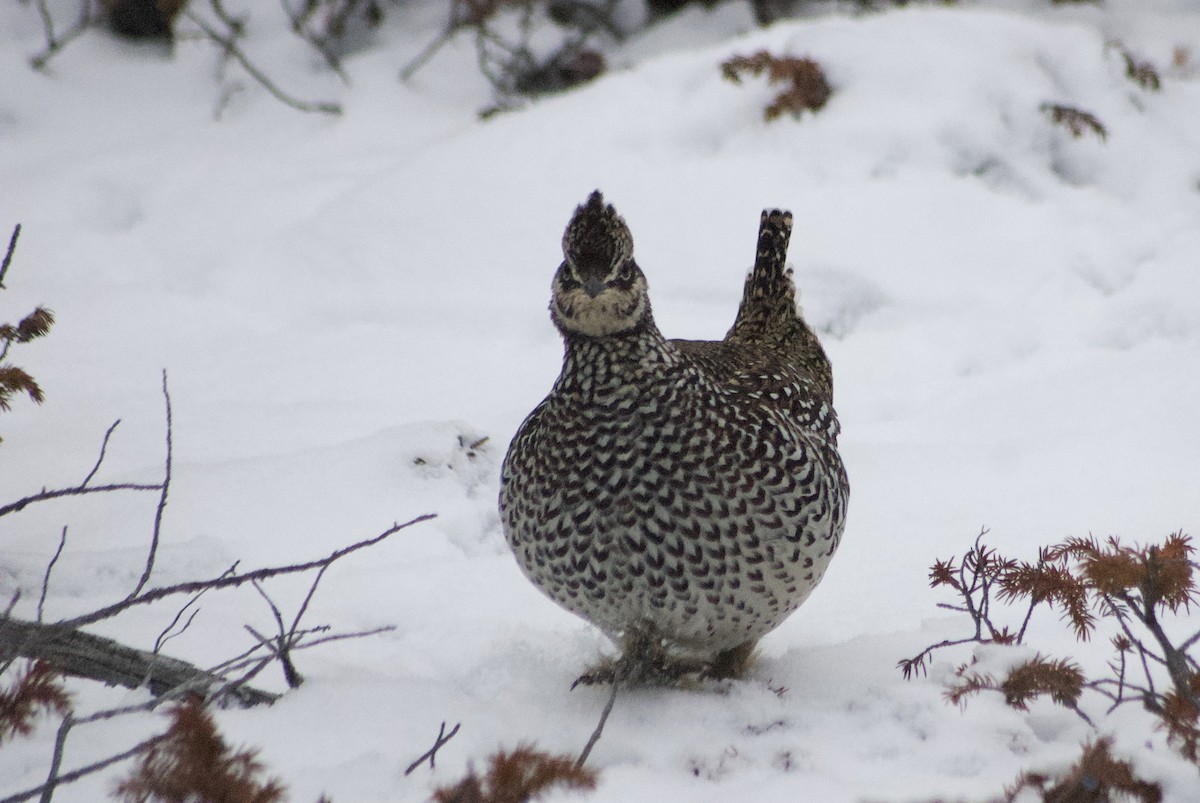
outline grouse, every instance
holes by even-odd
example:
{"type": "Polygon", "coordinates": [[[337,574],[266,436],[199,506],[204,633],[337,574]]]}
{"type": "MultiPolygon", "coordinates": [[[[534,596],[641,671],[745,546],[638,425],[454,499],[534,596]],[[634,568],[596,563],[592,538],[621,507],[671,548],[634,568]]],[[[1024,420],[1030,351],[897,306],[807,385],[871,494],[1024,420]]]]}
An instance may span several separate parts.
{"type": "Polygon", "coordinates": [[[789,211],[763,211],[754,266],[746,280],[736,321],[722,342],[666,340],[654,323],[645,276],[634,259],[631,233],[623,219],[597,190],[577,208],[563,235],[564,259],[553,278],[550,315],[566,343],[562,371],[547,398],[522,422],[502,465],[499,507],[506,539],[526,577],[555,602],[597,626],[624,650],[626,674],[648,679],[695,670],[709,676],[736,676],[745,670],[756,642],[798,608],[821,580],[843,534],[849,487],[836,444],[840,427],[833,407],[831,365],[818,339],[797,308],[791,271],[784,266],[793,219],[789,211]]]}

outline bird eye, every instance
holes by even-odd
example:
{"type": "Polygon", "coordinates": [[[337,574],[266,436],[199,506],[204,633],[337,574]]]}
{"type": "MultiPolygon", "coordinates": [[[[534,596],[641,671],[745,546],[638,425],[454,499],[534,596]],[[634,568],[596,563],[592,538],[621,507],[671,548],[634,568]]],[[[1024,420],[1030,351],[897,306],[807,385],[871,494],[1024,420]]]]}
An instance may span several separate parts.
{"type": "Polygon", "coordinates": [[[624,282],[632,281],[634,274],[633,263],[630,261],[625,261],[617,272],[617,280],[624,282]]]}

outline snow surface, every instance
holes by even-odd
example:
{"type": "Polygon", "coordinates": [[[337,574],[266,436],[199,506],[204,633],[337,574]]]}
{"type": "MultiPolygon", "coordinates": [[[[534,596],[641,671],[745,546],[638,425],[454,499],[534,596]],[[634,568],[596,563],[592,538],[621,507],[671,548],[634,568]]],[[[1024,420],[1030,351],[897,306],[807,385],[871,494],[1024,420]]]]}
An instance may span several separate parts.
{"type": "MultiPolygon", "coordinates": [[[[687,11],[612,51],[617,68],[593,84],[481,122],[475,113],[491,101],[468,35],[456,38],[406,84],[396,74],[443,24],[438,4],[395,10],[374,45],[347,60],[347,87],[286,29],[274,4],[227,3],[253,10],[246,49],[289,92],[344,103],[341,118],[302,114],[280,105],[203,40],[179,41],[172,56],[93,33],[73,42],[39,74],[26,61],[43,43],[33,4],[0,7],[0,232],[25,224],[0,307],[5,322],[44,302],[59,318],[52,335],[11,355],[40,380],[48,400],[0,415],[0,502],[83,479],[106,428],[120,418],[100,480],[155,482],[161,469],[164,423],[160,370],[167,368],[174,411],[175,469],[156,584],[318,556],[425,512],[439,515],[330,570],[306,620],[351,630],[395,624],[394,632],[299,653],[305,684],[271,708],[218,712],[230,740],[254,746],[299,802],[327,793],[339,803],[421,800],[499,747],[526,741],[574,755],[592,731],[607,692],[569,684],[609,649],[601,636],[536,593],[507,554],[495,509],[498,465],[512,432],[553,383],[562,348],[545,309],[562,227],[576,203],[600,186],[630,223],[661,327],[669,337],[720,338],[733,319],[761,207],[786,206],[797,214],[791,253],[808,316],[822,330],[834,367],[844,455],[853,489],[844,545],[813,599],[762,644],[762,659],[745,682],[623,694],[589,763],[602,773],[594,801],[987,799],[1025,770],[1065,768],[1090,732],[1078,718],[1045,704],[1020,713],[985,695],[959,712],[941,694],[969,648],[938,655],[928,677],[904,682],[894,665],[933,641],[967,634],[969,622],[939,610],[925,574],[934,558],[963,553],[982,526],[1007,553],[1032,559],[1039,544],[1088,533],[1145,541],[1200,528],[1200,10],[1189,0],[1111,0],[1102,6],[998,1],[854,15],[835,7],[760,31],[744,3],[687,11]],[[836,91],[820,115],[765,124],[766,82],[725,83],[716,65],[761,48],[819,59],[836,91]],[[1109,137],[1073,139],[1038,110],[1045,101],[1075,105],[1097,115],[1109,137]],[[1128,81],[1114,39],[1161,69],[1163,90],[1151,94],[1128,81]],[[402,771],[430,745],[442,720],[463,725],[430,770],[402,771]]],[[[156,499],[143,493],[42,505],[0,520],[0,595],[25,590],[16,615],[32,616],[42,573],[65,524],[70,536],[50,586],[47,616],[62,617],[120,598],[139,576],[156,499]]],[[[205,598],[197,620],[167,651],[208,664],[253,644],[241,625],[272,629],[269,608],[249,590],[205,598]]],[[[1173,802],[1200,799],[1198,777],[1131,706],[1107,718],[1097,700],[1087,710],[1173,802]]],[[[82,727],[70,740],[64,768],[79,766],[162,729],[161,715],[82,727]]],[[[43,780],[54,734],[50,725],[0,751],[0,797],[43,780]]],[[[170,603],[95,628],[146,649],[176,613],[170,603]]],[[[1077,648],[1050,614],[1034,621],[1033,646],[1060,656],[1077,648]]],[[[80,712],[144,696],[72,683],[80,712]]],[[[122,769],[59,790],[61,801],[101,800],[122,769]]],[[[270,585],[286,616],[296,611],[308,582],[270,585]]],[[[1099,667],[1104,643],[1080,655],[1099,667]]],[[[66,21],[73,3],[50,3],[66,21]]]]}

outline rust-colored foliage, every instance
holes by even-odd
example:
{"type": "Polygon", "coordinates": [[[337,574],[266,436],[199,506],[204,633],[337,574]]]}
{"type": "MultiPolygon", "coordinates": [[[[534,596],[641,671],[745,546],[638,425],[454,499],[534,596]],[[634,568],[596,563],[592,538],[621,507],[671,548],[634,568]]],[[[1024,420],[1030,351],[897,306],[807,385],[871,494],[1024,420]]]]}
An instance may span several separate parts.
{"type": "Polygon", "coordinates": [[[574,758],[538,751],[531,745],[520,745],[510,753],[501,750],[490,757],[488,772],[482,779],[472,770],[457,784],[437,789],[432,799],[438,803],[522,803],[536,798],[555,787],[562,786],[571,789],[590,790],[595,788],[597,777],[594,771],[577,766],[574,758]]]}
{"type": "Polygon", "coordinates": [[[44,395],[40,387],[30,374],[18,367],[11,365],[2,365],[0,369],[0,410],[11,410],[11,400],[13,395],[23,392],[28,394],[33,401],[40,404],[44,399],[44,395]]]}
{"type": "Polygon", "coordinates": [[[9,324],[0,324],[0,339],[20,343],[24,343],[47,334],[54,321],[53,312],[40,306],[15,325],[9,324]]]}
{"type": "MultiPolygon", "coordinates": [[[[3,362],[14,344],[23,344],[47,334],[54,322],[53,312],[40,305],[16,324],[0,324],[0,412],[11,408],[12,396],[25,392],[35,403],[41,403],[44,398],[41,388],[29,373],[15,365],[3,362]]],[[[4,257],[0,264],[0,289],[4,288],[4,278],[11,264],[22,226],[17,225],[14,229],[4,257]]]]}
{"type": "MultiPolygon", "coordinates": [[[[1178,531],[1157,544],[1126,546],[1118,539],[1072,538],[1040,550],[1035,564],[1006,559],[982,542],[985,530],[962,559],[936,560],[930,570],[931,586],[951,588],[958,597],[957,603],[939,606],[968,614],[974,623],[975,635],[931,645],[917,655],[898,663],[906,678],[925,671],[929,656],[936,650],[961,644],[1021,644],[1035,608],[1043,605],[1060,609],[1079,641],[1086,641],[1102,621],[1118,628],[1111,640],[1114,651],[1109,677],[1087,678],[1073,661],[1037,657],[1012,669],[1001,679],[963,666],[958,670],[959,681],[946,692],[950,702],[961,703],[972,694],[985,690],[1002,693],[1010,706],[1024,710],[1030,700],[1045,695],[1094,724],[1076,704],[1085,690],[1109,701],[1111,708],[1138,701],[1158,719],[1157,726],[1167,733],[1169,742],[1185,759],[1200,765],[1200,675],[1195,657],[1189,653],[1200,641],[1200,632],[1178,642],[1160,622],[1162,616],[1187,612],[1200,598],[1195,580],[1196,564],[1190,537],[1178,531]],[[1015,632],[993,621],[992,591],[1000,601],[1025,604],[1024,621],[1015,632]],[[1168,675],[1170,686],[1162,689],[1159,674],[1168,675]]],[[[1076,800],[1069,796],[1045,799],[1076,800]]]]}
{"type": "Polygon", "coordinates": [[[1044,603],[1060,608],[1063,616],[1071,625],[1078,639],[1087,640],[1094,629],[1096,619],[1088,605],[1088,587],[1066,566],[1066,556],[1052,548],[1040,551],[1039,558],[1035,564],[1013,562],[999,579],[999,598],[1006,602],[1026,600],[1033,606],[1044,603]]]}
{"type": "Polygon", "coordinates": [[[163,739],[144,754],[130,776],[117,785],[115,792],[125,803],[276,803],[284,798],[284,786],[276,779],[259,780],[264,768],[253,750],[232,751],[217,731],[215,722],[200,697],[194,696],[171,710],[172,723],[163,739]]]}
{"type": "Polygon", "coordinates": [[[1024,773],[1014,787],[1006,790],[1005,802],[1013,803],[1024,789],[1032,789],[1041,794],[1044,803],[1108,803],[1117,795],[1144,803],[1159,803],[1164,798],[1160,784],[1138,778],[1130,762],[1118,760],[1111,755],[1111,739],[1103,738],[1095,742],[1085,744],[1078,762],[1062,777],[1057,780],[1040,773],[1024,773]]]}
{"type": "Polygon", "coordinates": [[[1106,141],[1107,131],[1105,127],[1095,115],[1089,112],[1059,104],[1045,103],[1039,108],[1050,116],[1052,122],[1067,129],[1074,139],[1080,139],[1084,133],[1090,131],[1099,137],[1101,141],[1106,141]]]}
{"type": "Polygon", "coordinates": [[[62,684],[61,678],[46,662],[34,661],[19,672],[9,689],[0,690],[0,744],[14,735],[28,735],[33,729],[37,716],[53,713],[64,715],[70,711],[70,698],[62,684]]]}
{"type": "Polygon", "coordinates": [[[999,681],[990,675],[968,671],[967,667],[960,668],[957,674],[961,680],[946,691],[947,700],[959,704],[969,695],[985,690],[1003,692],[1007,705],[1020,710],[1027,710],[1029,702],[1043,695],[1049,695],[1054,702],[1069,708],[1074,708],[1082,692],[1086,679],[1079,666],[1066,659],[1052,660],[1036,654],[1032,659],[1013,668],[1004,679],[999,681]]]}
{"type": "Polygon", "coordinates": [[[1162,607],[1173,612],[1189,608],[1193,602],[1199,601],[1192,571],[1191,556],[1194,551],[1188,536],[1178,532],[1172,534],[1160,545],[1125,547],[1117,537],[1110,537],[1103,546],[1093,538],[1070,538],[1051,550],[1050,557],[1060,560],[1070,557],[1078,562],[1079,571],[1090,590],[1112,597],[1137,591],[1148,605],[1162,607]]]}
{"type": "Polygon", "coordinates": [[[1177,690],[1172,690],[1164,695],[1160,714],[1161,726],[1167,733],[1169,743],[1191,762],[1200,765],[1200,703],[1200,674],[1194,674],[1189,684],[1191,695],[1186,695],[1177,690]]]}
{"type": "Polygon", "coordinates": [[[822,108],[832,94],[832,90],[819,63],[810,58],[777,57],[764,50],[749,56],[734,56],[721,64],[722,75],[728,80],[740,84],[744,72],[756,76],[766,73],[769,84],[785,84],[789,85],[763,110],[766,121],[772,121],[787,112],[798,118],[806,110],[814,113],[822,108]]]}

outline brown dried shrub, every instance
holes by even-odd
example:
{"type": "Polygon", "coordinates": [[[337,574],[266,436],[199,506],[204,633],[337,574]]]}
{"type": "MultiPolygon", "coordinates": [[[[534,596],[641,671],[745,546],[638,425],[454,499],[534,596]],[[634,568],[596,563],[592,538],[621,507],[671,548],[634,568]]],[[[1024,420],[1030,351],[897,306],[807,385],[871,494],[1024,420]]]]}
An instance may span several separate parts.
{"type": "Polygon", "coordinates": [[[532,745],[520,745],[511,752],[499,751],[490,757],[487,774],[481,779],[472,769],[458,784],[437,789],[432,799],[437,803],[522,803],[536,798],[553,788],[561,786],[569,789],[590,790],[595,788],[597,777],[594,771],[578,766],[575,759],[568,756],[559,756],[536,750],[532,745]]]}
{"type": "Polygon", "coordinates": [[[277,779],[259,780],[264,768],[253,750],[232,750],[218,732],[213,718],[199,697],[192,697],[173,708],[171,725],[164,737],[141,757],[129,777],[117,784],[115,794],[125,803],[277,803],[283,799],[284,787],[277,779]]]}
{"type": "Polygon", "coordinates": [[[745,72],[756,77],[766,72],[769,84],[788,84],[763,111],[767,122],[776,119],[786,112],[798,117],[805,111],[815,112],[822,109],[832,94],[832,90],[819,63],[808,57],[798,58],[789,56],[777,57],[764,50],[749,56],[734,56],[720,65],[723,77],[739,85],[745,72]]]}
{"type": "Polygon", "coordinates": [[[39,716],[54,713],[65,715],[70,711],[70,698],[62,684],[62,679],[48,664],[41,661],[34,661],[18,672],[9,688],[0,690],[0,744],[13,735],[27,735],[32,732],[35,721],[39,716]]]}
{"type": "Polygon", "coordinates": [[[1078,762],[1061,778],[1055,779],[1045,774],[1028,772],[1019,777],[1014,787],[1005,790],[1005,803],[1013,803],[1024,789],[1032,789],[1041,794],[1044,803],[1107,803],[1118,798],[1135,800],[1144,803],[1159,803],[1164,798],[1160,784],[1139,778],[1128,761],[1118,760],[1111,755],[1111,738],[1101,738],[1095,742],[1085,744],[1078,762]]]}

